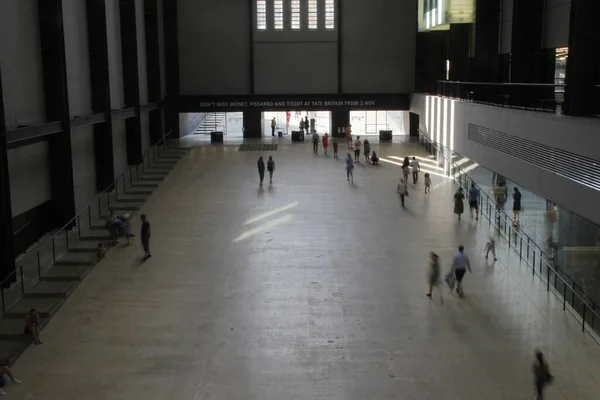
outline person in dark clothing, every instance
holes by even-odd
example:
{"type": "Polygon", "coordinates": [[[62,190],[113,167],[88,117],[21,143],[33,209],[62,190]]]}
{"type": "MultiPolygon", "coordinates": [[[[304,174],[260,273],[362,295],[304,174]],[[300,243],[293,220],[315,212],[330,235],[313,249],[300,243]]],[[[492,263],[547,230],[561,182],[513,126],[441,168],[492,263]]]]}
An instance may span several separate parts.
{"type": "Polygon", "coordinates": [[[265,171],[265,164],[262,156],[260,156],[257,163],[258,170],[260,181],[260,186],[263,186],[264,175],[265,171]]]}
{"type": "Polygon", "coordinates": [[[458,215],[458,219],[460,222],[462,214],[464,211],[464,205],[463,201],[465,198],[462,188],[459,188],[457,192],[455,193],[454,198],[454,213],[458,215]]]}
{"type": "Polygon", "coordinates": [[[553,380],[553,376],[550,374],[549,367],[542,352],[540,351],[536,351],[534,363],[532,369],[534,377],[534,381],[536,392],[536,400],[543,400],[543,392],[546,385],[550,384],[553,380]]]}
{"type": "Polygon", "coordinates": [[[141,218],[142,223],[140,235],[144,253],[143,261],[144,261],[151,257],[149,245],[151,234],[150,224],[145,214],[142,214],[140,218],[141,218]]]}
{"type": "Polygon", "coordinates": [[[513,199],[513,213],[514,223],[515,225],[519,225],[519,215],[521,211],[522,208],[521,203],[521,193],[517,187],[514,188],[513,199]]]}
{"type": "Polygon", "coordinates": [[[310,122],[308,116],[306,116],[305,119],[304,123],[305,129],[307,134],[310,133],[310,122]]]}
{"type": "Polygon", "coordinates": [[[272,184],[273,174],[275,170],[275,164],[273,159],[270,155],[267,163],[267,167],[269,174],[270,180],[270,184],[272,184]]]}

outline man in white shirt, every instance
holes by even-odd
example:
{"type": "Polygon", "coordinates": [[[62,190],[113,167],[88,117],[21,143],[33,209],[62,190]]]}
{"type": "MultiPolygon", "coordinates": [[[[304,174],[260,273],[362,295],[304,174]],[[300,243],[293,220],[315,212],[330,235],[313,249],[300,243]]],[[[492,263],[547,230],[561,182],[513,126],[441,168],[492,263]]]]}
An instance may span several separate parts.
{"type": "Polygon", "coordinates": [[[411,163],[412,172],[413,178],[413,184],[416,184],[418,180],[418,174],[420,170],[420,165],[419,163],[413,155],[413,157],[411,163]]]}
{"type": "Polygon", "coordinates": [[[469,259],[464,253],[464,246],[460,245],[458,248],[458,253],[454,257],[452,265],[452,270],[454,271],[457,283],[456,291],[462,298],[463,294],[462,285],[462,280],[464,276],[467,269],[472,272],[469,259]]]}

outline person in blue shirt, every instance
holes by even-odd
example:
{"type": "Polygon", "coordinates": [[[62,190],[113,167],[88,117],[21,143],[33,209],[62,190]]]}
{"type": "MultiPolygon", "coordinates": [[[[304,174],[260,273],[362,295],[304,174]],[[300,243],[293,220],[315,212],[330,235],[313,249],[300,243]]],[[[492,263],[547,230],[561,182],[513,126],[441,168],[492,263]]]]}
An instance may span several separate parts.
{"type": "Polygon", "coordinates": [[[469,193],[469,202],[471,218],[473,217],[473,210],[475,210],[476,220],[478,220],[478,216],[479,212],[478,208],[479,198],[479,189],[474,185],[476,184],[472,183],[469,193]]]}

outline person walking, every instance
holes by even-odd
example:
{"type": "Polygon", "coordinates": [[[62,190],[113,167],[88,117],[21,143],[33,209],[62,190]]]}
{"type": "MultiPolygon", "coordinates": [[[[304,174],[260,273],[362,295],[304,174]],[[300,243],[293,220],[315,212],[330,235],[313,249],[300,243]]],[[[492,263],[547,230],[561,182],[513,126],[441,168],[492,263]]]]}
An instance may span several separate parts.
{"type": "Polygon", "coordinates": [[[328,134],[326,133],[325,133],[322,139],[322,142],[324,150],[324,154],[326,155],[328,154],[329,138],[328,134]]]}
{"type": "Polygon", "coordinates": [[[145,213],[140,216],[142,223],[140,235],[144,253],[143,261],[146,261],[147,259],[152,257],[150,252],[149,241],[150,243],[151,231],[150,224],[145,213]]]}
{"type": "Polygon", "coordinates": [[[352,125],[348,125],[345,130],[345,134],[348,146],[348,150],[351,150],[352,148],[352,125]]]}
{"type": "Polygon", "coordinates": [[[420,169],[420,165],[418,161],[417,162],[416,157],[413,156],[413,158],[410,165],[411,165],[412,172],[413,178],[413,184],[416,184],[418,180],[418,177],[420,169]]]}
{"type": "Polygon", "coordinates": [[[271,184],[272,184],[273,174],[275,170],[275,164],[273,159],[270,155],[267,164],[267,169],[269,173],[270,183],[271,184]]]}
{"type": "Polygon", "coordinates": [[[457,192],[455,193],[454,198],[454,213],[458,215],[458,219],[460,222],[462,214],[464,211],[464,205],[463,201],[465,198],[465,196],[462,188],[459,188],[457,192]]]}
{"type": "Polygon", "coordinates": [[[462,297],[464,294],[462,287],[462,281],[467,269],[472,272],[469,259],[464,253],[464,246],[460,245],[458,248],[458,253],[454,257],[452,265],[452,269],[454,272],[456,279],[456,292],[462,297]]]}
{"type": "Polygon", "coordinates": [[[517,227],[520,224],[519,217],[522,208],[521,201],[521,193],[517,187],[514,188],[513,199],[513,215],[514,223],[517,227]]]}
{"type": "Polygon", "coordinates": [[[494,258],[494,261],[498,261],[497,260],[495,249],[495,239],[492,237],[490,237],[490,238],[487,244],[486,243],[485,252],[486,252],[485,257],[487,261],[490,252],[491,252],[494,258]]]}
{"type": "Polygon", "coordinates": [[[346,160],[346,164],[347,180],[353,182],[353,175],[354,163],[352,157],[350,153],[348,153],[347,156],[346,160]]]}
{"type": "MultiPolygon", "coordinates": [[[[432,292],[433,288],[439,285],[440,281],[440,268],[439,257],[436,253],[432,252],[430,254],[430,267],[428,279],[429,287],[429,291],[426,295],[430,298],[432,298],[432,292]]],[[[441,304],[444,304],[443,295],[441,290],[438,290],[440,294],[440,298],[441,304]]]]}
{"type": "Polygon", "coordinates": [[[260,182],[260,186],[263,186],[264,175],[265,169],[265,164],[262,156],[260,156],[257,162],[257,165],[260,182]]]}
{"type": "Polygon", "coordinates": [[[9,378],[11,383],[16,384],[20,384],[23,382],[20,380],[15,378],[15,377],[12,371],[9,367],[10,366],[1,366],[0,369],[0,396],[6,396],[8,392],[4,391],[4,387],[6,386],[7,381],[5,377],[5,375],[9,378]]]}
{"type": "Polygon", "coordinates": [[[310,133],[310,122],[308,116],[306,116],[304,122],[305,129],[307,134],[310,133]]]}
{"type": "Polygon", "coordinates": [[[410,173],[410,167],[408,166],[406,167],[402,167],[403,178],[406,183],[408,182],[408,180],[410,173]]]}
{"type": "Polygon", "coordinates": [[[363,153],[364,152],[365,161],[368,165],[370,162],[370,158],[371,148],[370,143],[366,138],[363,143],[364,147],[363,153]]]}
{"type": "Polygon", "coordinates": [[[40,318],[38,313],[35,308],[31,308],[25,318],[24,334],[28,335],[32,337],[36,346],[43,343],[40,338],[40,332],[39,334],[40,324],[40,318]]]}
{"type": "Polygon", "coordinates": [[[304,131],[305,127],[304,120],[302,119],[300,119],[299,126],[300,131],[301,131],[306,134],[308,133],[304,131]]]}
{"type": "Polygon", "coordinates": [[[478,216],[479,212],[478,208],[479,202],[479,190],[475,185],[475,183],[472,183],[471,186],[469,193],[469,201],[470,213],[471,219],[473,216],[473,210],[475,210],[475,219],[478,220],[478,216]]]}
{"type": "Polygon", "coordinates": [[[271,122],[272,137],[273,136],[275,136],[275,132],[277,121],[276,123],[276,119],[274,116],[271,122]]]}
{"type": "Polygon", "coordinates": [[[544,390],[547,385],[552,383],[553,379],[554,379],[550,372],[549,367],[542,352],[538,350],[535,354],[535,358],[532,369],[533,374],[537,400],[543,400],[543,394],[544,390]]]}
{"type": "Polygon", "coordinates": [[[338,159],[338,141],[335,137],[333,140],[333,144],[334,158],[338,159]]]}
{"type": "Polygon", "coordinates": [[[357,138],[354,144],[354,160],[356,163],[360,163],[360,150],[362,143],[360,140],[360,136],[357,136],[357,138]]]}
{"type": "Polygon", "coordinates": [[[318,154],[319,141],[320,141],[319,135],[316,131],[312,134],[313,148],[313,152],[316,154],[318,154]]]}
{"type": "Polygon", "coordinates": [[[408,196],[408,188],[405,180],[404,179],[400,179],[400,180],[397,187],[397,192],[399,195],[401,199],[401,204],[404,209],[405,207],[405,196],[408,196]]]}

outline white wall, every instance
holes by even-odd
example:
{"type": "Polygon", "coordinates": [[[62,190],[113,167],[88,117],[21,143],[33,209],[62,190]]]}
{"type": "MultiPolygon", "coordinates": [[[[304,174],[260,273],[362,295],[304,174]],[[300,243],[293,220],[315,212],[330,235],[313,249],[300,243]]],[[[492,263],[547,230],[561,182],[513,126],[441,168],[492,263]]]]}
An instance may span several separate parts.
{"type": "Polygon", "coordinates": [[[568,47],[569,39],[570,18],[571,0],[546,0],[544,14],[544,23],[543,46],[545,48],[549,48],[568,47]]]}
{"type": "Polygon", "coordinates": [[[250,94],[250,40],[248,36],[250,32],[250,11],[249,2],[240,0],[178,0],[179,54],[181,94],[250,94]]]}
{"type": "MultiPolygon", "coordinates": [[[[441,117],[442,124],[437,124],[437,118],[433,118],[434,126],[427,119],[426,95],[414,94],[411,100],[411,111],[420,115],[420,128],[441,143],[445,125],[447,130],[447,144],[453,150],[502,175],[530,190],[561,205],[566,208],[600,225],[600,209],[596,206],[600,201],[600,191],[592,189],[516,158],[497,151],[468,139],[468,124],[472,123],[548,146],[560,149],[600,161],[600,135],[600,121],[594,119],[561,117],[551,114],[525,111],[482,105],[474,103],[448,100],[450,111],[454,102],[454,114],[449,112],[448,118],[441,117]],[[454,132],[454,141],[450,140],[451,132],[454,132]]],[[[429,96],[435,104],[439,98],[429,96]]]]}
{"type": "Polygon", "coordinates": [[[417,29],[417,9],[415,1],[405,0],[343,0],[342,19],[342,87],[344,93],[412,93],[414,89],[416,33],[417,29]]]}
{"type": "Polygon", "coordinates": [[[37,0],[1,0],[0,5],[0,67],[1,67],[6,124],[8,129],[14,128],[18,125],[31,125],[45,122],[45,112],[41,57],[41,50],[39,30],[37,0]]]}
{"type": "Polygon", "coordinates": [[[8,153],[8,164],[11,194],[12,216],[17,216],[51,199],[51,193],[48,142],[39,142],[33,144],[9,150],[8,153]]]}

